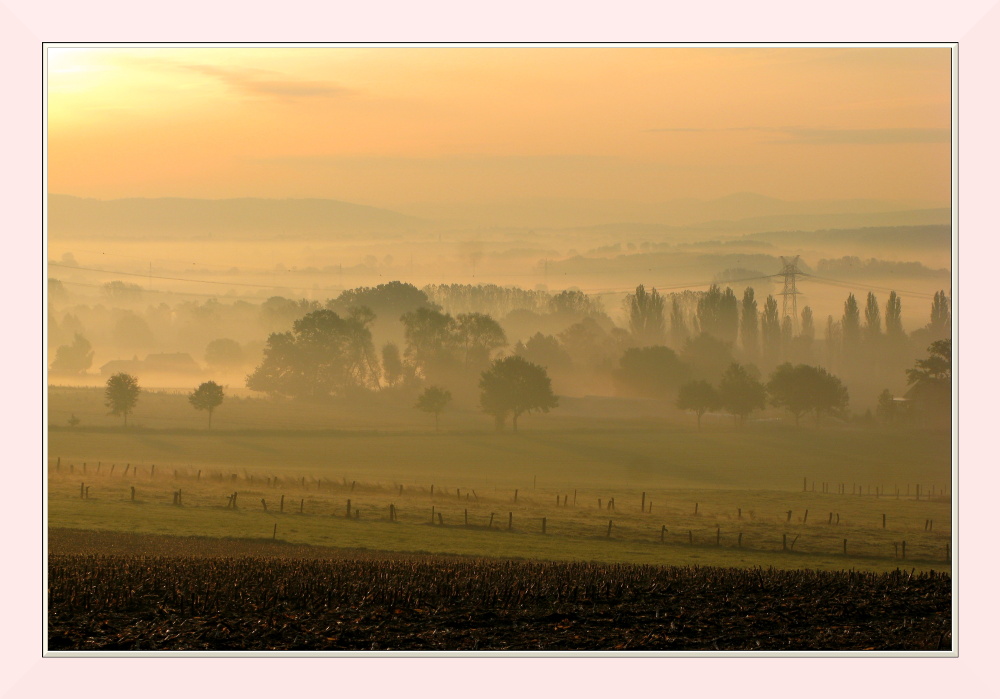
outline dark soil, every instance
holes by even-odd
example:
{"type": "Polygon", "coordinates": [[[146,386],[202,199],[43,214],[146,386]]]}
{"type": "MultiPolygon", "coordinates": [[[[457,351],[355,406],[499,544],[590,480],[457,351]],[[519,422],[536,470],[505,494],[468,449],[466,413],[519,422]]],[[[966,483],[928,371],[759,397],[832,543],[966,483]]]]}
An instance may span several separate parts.
{"type": "Polygon", "coordinates": [[[951,649],[951,577],[944,574],[826,572],[534,562],[340,550],[269,542],[145,536],[91,532],[52,531],[49,540],[49,650],[195,651],[260,650],[606,651],[610,650],[931,651],[951,649]]]}

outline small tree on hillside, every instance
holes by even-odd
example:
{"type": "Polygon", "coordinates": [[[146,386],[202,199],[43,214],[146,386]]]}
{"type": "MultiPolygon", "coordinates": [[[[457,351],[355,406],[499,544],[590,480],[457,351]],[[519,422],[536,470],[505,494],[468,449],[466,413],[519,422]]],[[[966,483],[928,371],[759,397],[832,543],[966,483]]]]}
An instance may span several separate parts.
{"type": "Polygon", "coordinates": [[[499,359],[494,361],[490,368],[482,373],[480,383],[481,392],[480,403],[483,411],[494,416],[497,430],[502,430],[508,415],[512,417],[513,431],[517,432],[517,420],[520,414],[537,410],[545,412],[552,408],[558,407],[558,400],[551,390],[551,381],[543,367],[531,363],[517,355],[499,359]]]}
{"type": "Polygon", "coordinates": [[[720,403],[720,397],[715,388],[705,381],[700,380],[687,383],[680,387],[676,405],[679,409],[692,411],[696,413],[699,432],[701,429],[701,418],[707,411],[718,407],[720,403]]]}
{"type": "Polygon", "coordinates": [[[222,404],[224,397],[223,387],[213,381],[209,381],[201,384],[193,393],[189,395],[189,401],[195,409],[208,411],[208,428],[211,429],[211,422],[213,413],[215,408],[222,404]]]}
{"type": "Polygon", "coordinates": [[[137,402],[140,390],[137,378],[122,371],[110,377],[106,383],[105,402],[106,406],[110,408],[109,414],[123,416],[123,426],[127,426],[127,416],[133,409],[137,402]]]}
{"type": "Polygon", "coordinates": [[[435,431],[439,431],[439,415],[450,401],[452,397],[450,391],[434,386],[428,386],[419,397],[414,407],[425,412],[433,413],[435,418],[435,431]]]}

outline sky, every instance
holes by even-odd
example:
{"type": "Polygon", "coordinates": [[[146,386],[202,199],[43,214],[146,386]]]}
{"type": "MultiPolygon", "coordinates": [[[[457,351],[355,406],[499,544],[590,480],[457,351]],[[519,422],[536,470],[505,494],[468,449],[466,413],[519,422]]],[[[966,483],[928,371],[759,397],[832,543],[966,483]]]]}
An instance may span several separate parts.
{"type": "Polygon", "coordinates": [[[875,198],[902,201],[918,206],[947,206],[951,196],[951,53],[947,47],[753,47],[596,47],[48,48],[48,192],[104,199],[127,197],[321,197],[390,208],[428,202],[447,204],[551,198],[659,202],[680,198],[710,199],[746,191],[786,200],[875,198]]]}

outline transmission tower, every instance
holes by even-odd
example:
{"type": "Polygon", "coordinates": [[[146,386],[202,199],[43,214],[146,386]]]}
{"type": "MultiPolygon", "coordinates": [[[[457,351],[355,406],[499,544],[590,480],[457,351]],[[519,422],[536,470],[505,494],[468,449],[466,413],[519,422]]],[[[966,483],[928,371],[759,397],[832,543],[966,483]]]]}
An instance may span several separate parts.
{"type": "Polygon", "coordinates": [[[792,321],[792,325],[794,329],[798,330],[798,319],[797,296],[800,292],[796,289],[796,277],[803,274],[797,267],[799,256],[797,255],[789,261],[782,255],[782,269],[779,275],[783,277],[784,282],[781,294],[783,298],[782,309],[782,318],[790,316],[792,321]],[[789,306],[791,310],[791,314],[789,314],[789,306]]]}

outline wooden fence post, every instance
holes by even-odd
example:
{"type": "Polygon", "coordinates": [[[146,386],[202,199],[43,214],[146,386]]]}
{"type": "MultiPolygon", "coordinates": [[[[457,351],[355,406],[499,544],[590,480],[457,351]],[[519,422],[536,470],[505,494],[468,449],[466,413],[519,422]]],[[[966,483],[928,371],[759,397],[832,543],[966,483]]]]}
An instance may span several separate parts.
{"type": "Polygon", "coordinates": [[[886,527],[886,515],[884,512],[882,515],[882,528],[885,529],[886,527]]]}
{"type": "Polygon", "coordinates": [[[491,513],[488,528],[492,529],[492,525],[495,513],[491,513]]]}
{"type": "Polygon", "coordinates": [[[512,530],[512,512],[509,512],[508,525],[508,530],[512,530]]]}
{"type": "Polygon", "coordinates": [[[517,503],[518,493],[518,489],[515,489],[514,494],[513,502],[516,504],[517,503]]]}
{"type": "Polygon", "coordinates": [[[698,515],[698,511],[699,503],[696,502],[695,505],[694,511],[694,515],[698,515]]]}
{"type": "Polygon", "coordinates": [[[300,499],[300,508],[299,513],[301,514],[303,513],[304,505],[304,498],[302,499],[300,499]]]}
{"type": "MultiPolygon", "coordinates": [[[[351,500],[347,498],[346,507],[346,514],[347,518],[351,518],[351,500]]],[[[433,521],[433,517],[432,515],[432,519],[433,521]]]]}
{"type": "Polygon", "coordinates": [[[843,553],[846,557],[847,554],[847,538],[843,539],[843,553]]]}
{"type": "Polygon", "coordinates": [[[547,521],[545,517],[543,517],[542,520],[542,535],[546,534],[546,525],[547,521]]]}
{"type": "Polygon", "coordinates": [[[598,498],[598,510],[603,509],[602,503],[602,499],[600,498],[598,498]]]}
{"type": "Polygon", "coordinates": [[[464,526],[468,527],[468,511],[466,508],[464,511],[464,526]]]}
{"type": "Polygon", "coordinates": [[[740,508],[738,508],[738,519],[742,519],[742,509],[740,508]]]}
{"type": "Polygon", "coordinates": [[[665,534],[667,529],[664,524],[661,527],[660,540],[661,544],[664,540],[665,534]]]}
{"type": "Polygon", "coordinates": [[[613,521],[609,519],[609,522],[607,530],[607,537],[610,538],[613,522],[613,521]]]}
{"type": "Polygon", "coordinates": [[[276,537],[277,523],[275,523],[273,529],[272,535],[272,539],[273,541],[276,537]]]}
{"type": "Polygon", "coordinates": [[[441,513],[439,512],[437,513],[438,519],[438,521],[439,525],[443,526],[443,518],[441,513]]]}
{"type": "Polygon", "coordinates": [[[266,500],[263,498],[261,498],[261,502],[264,510],[265,512],[267,511],[267,507],[266,500]]]}
{"type": "Polygon", "coordinates": [[[739,531],[738,538],[738,547],[742,549],[742,541],[743,533],[739,531]]]}
{"type": "Polygon", "coordinates": [[[85,484],[81,481],[80,492],[80,499],[83,499],[84,497],[85,484]]]}
{"type": "Polygon", "coordinates": [[[642,493],[641,511],[645,514],[645,507],[646,493],[644,490],[642,493]]]}
{"type": "Polygon", "coordinates": [[[791,516],[792,514],[792,510],[788,510],[787,513],[786,523],[790,523],[791,516]]]}
{"type": "Polygon", "coordinates": [[[693,531],[691,530],[689,530],[689,544],[693,544],[693,531]]]}
{"type": "Polygon", "coordinates": [[[577,491],[578,490],[574,489],[574,506],[576,506],[577,502],[577,491]]]}
{"type": "Polygon", "coordinates": [[[133,486],[131,486],[131,501],[134,501],[135,499],[135,487],[133,486]]]}
{"type": "Polygon", "coordinates": [[[786,550],[787,546],[787,535],[783,533],[782,538],[782,551],[786,550]]]}
{"type": "Polygon", "coordinates": [[[804,513],[803,522],[803,524],[806,524],[808,516],[809,511],[807,508],[804,513]]]}

